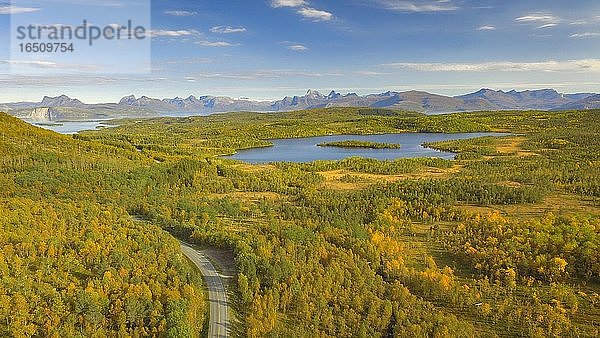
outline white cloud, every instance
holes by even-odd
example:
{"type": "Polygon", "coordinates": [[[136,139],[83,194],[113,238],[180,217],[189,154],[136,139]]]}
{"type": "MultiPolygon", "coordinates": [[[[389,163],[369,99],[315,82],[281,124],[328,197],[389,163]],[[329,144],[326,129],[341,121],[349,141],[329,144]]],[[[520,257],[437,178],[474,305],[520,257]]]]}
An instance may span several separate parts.
{"type": "Polygon", "coordinates": [[[308,8],[303,8],[298,10],[297,13],[303,16],[303,17],[317,21],[328,21],[333,19],[333,14],[329,12],[315,9],[314,8],[306,7],[308,8]]]}
{"type": "Polygon", "coordinates": [[[244,27],[240,27],[222,26],[215,26],[210,29],[211,32],[216,33],[223,34],[240,33],[245,32],[248,30],[244,27]]]}
{"type": "Polygon", "coordinates": [[[523,62],[509,62],[511,61],[497,62],[469,63],[399,63],[385,64],[384,66],[396,68],[427,72],[524,72],[528,71],[545,72],[588,72],[600,73],[600,59],[583,59],[579,60],[557,61],[523,62]]]}
{"type": "Polygon", "coordinates": [[[76,64],[62,64],[48,61],[26,60],[0,60],[0,64],[9,64],[15,66],[22,66],[40,69],[63,69],[83,71],[92,71],[102,69],[96,65],[76,64]]]}
{"type": "Polygon", "coordinates": [[[377,0],[378,4],[388,9],[393,10],[405,12],[441,12],[454,11],[460,8],[455,5],[449,0],[415,0],[411,1],[397,0],[377,0]]]}
{"type": "Polygon", "coordinates": [[[146,35],[152,37],[177,37],[196,36],[201,34],[197,31],[193,30],[150,30],[146,32],[146,35]]]}
{"type": "MultiPolygon", "coordinates": [[[[155,83],[158,81],[165,81],[165,78],[151,77],[135,77],[129,76],[125,77],[107,76],[92,76],[85,74],[76,74],[57,76],[56,75],[42,76],[38,75],[34,76],[18,75],[20,76],[6,76],[0,75],[0,84],[12,87],[39,87],[41,91],[47,91],[49,86],[55,86],[59,87],[68,84],[68,86],[87,86],[96,89],[101,85],[129,82],[136,83],[155,83]]],[[[65,70],[68,67],[74,65],[65,65],[65,70]]]]}
{"type": "Polygon", "coordinates": [[[185,41],[190,41],[197,45],[208,47],[224,47],[237,46],[228,42],[220,41],[209,41],[204,37],[202,33],[196,30],[184,29],[186,30],[151,30],[146,32],[147,36],[154,37],[181,38],[185,41]]]}
{"type": "Polygon", "coordinates": [[[191,58],[181,58],[168,60],[164,61],[165,64],[178,65],[190,65],[203,64],[207,64],[212,63],[212,60],[208,58],[198,57],[193,57],[191,58]]]}
{"type": "Polygon", "coordinates": [[[303,45],[299,44],[294,44],[296,45],[291,45],[287,47],[289,49],[295,51],[308,51],[309,49],[309,48],[303,45]]]}
{"type": "Polygon", "coordinates": [[[164,12],[165,14],[173,16],[178,16],[182,17],[191,16],[197,15],[198,13],[194,11],[178,10],[169,10],[164,12]]]}
{"type": "Polygon", "coordinates": [[[271,2],[271,6],[275,8],[284,7],[299,7],[307,5],[307,2],[304,0],[272,0],[271,2]]]}
{"type": "Polygon", "coordinates": [[[355,74],[365,76],[380,76],[389,75],[389,73],[385,73],[372,71],[356,71],[355,74]]]}
{"type": "Polygon", "coordinates": [[[480,31],[491,31],[496,30],[496,27],[494,26],[489,25],[485,25],[485,26],[478,27],[477,30],[480,31]]]}
{"type": "Polygon", "coordinates": [[[40,10],[39,8],[24,7],[12,6],[0,6],[0,15],[10,15],[27,13],[36,12],[40,10]]]}
{"type": "Polygon", "coordinates": [[[551,28],[557,26],[557,24],[555,23],[548,23],[550,24],[546,24],[536,27],[536,29],[542,29],[551,28]]]}
{"type": "Polygon", "coordinates": [[[585,20],[578,20],[574,21],[568,24],[571,25],[586,25],[587,23],[587,21],[585,20]]]}
{"type": "Polygon", "coordinates": [[[326,73],[310,72],[299,70],[253,70],[245,72],[223,73],[209,73],[193,74],[197,78],[217,79],[240,80],[271,79],[283,78],[298,77],[318,78],[325,77],[334,77],[341,76],[344,74],[334,73],[326,73]]]}
{"type": "Polygon", "coordinates": [[[206,41],[202,40],[204,41],[200,41],[194,42],[198,45],[208,47],[228,47],[235,46],[235,45],[228,42],[220,41],[206,41]]]}
{"type": "Polygon", "coordinates": [[[585,32],[583,33],[578,33],[570,35],[571,38],[585,38],[600,37],[600,32],[585,32]]]}
{"type": "Polygon", "coordinates": [[[38,68],[57,68],[58,64],[53,62],[43,61],[28,61],[8,60],[0,60],[0,64],[22,65],[35,67],[38,68]]]}
{"type": "Polygon", "coordinates": [[[335,16],[331,13],[323,10],[316,9],[311,7],[309,1],[305,0],[271,0],[271,6],[275,8],[285,7],[289,7],[298,8],[296,11],[297,13],[305,18],[310,19],[314,21],[328,21],[332,20],[335,16]]]}
{"type": "Polygon", "coordinates": [[[532,13],[527,15],[515,18],[515,21],[521,23],[547,24],[557,24],[563,21],[562,19],[550,13],[532,13]]]}

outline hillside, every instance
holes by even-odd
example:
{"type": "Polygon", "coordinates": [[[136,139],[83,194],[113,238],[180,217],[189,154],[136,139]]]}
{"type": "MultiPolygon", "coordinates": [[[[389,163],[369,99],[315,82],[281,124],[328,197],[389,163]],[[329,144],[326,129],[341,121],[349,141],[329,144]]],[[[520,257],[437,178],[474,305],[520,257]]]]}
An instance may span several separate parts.
{"type": "Polygon", "coordinates": [[[381,337],[409,333],[419,336],[477,337],[552,336],[597,336],[600,311],[597,302],[599,271],[597,266],[598,250],[588,250],[600,245],[599,227],[598,112],[489,112],[436,115],[411,114],[382,109],[328,108],[277,114],[237,113],[185,118],[160,118],[142,122],[125,120],[120,127],[81,134],[81,139],[135,146],[141,153],[164,161],[168,193],[154,187],[137,209],[144,217],[199,245],[231,248],[235,254],[238,271],[234,306],[241,319],[240,335],[250,337],[273,336],[295,337],[352,336],[381,337]],[[270,145],[268,139],[362,132],[378,133],[400,131],[459,132],[501,130],[516,134],[505,137],[442,142],[428,146],[458,152],[458,161],[419,158],[384,161],[360,158],[309,163],[280,163],[253,165],[213,157],[240,149],[270,145]]]}
{"type": "Polygon", "coordinates": [[[573,110],[596,109],[600,109],[600,94],[596,94],[598,95],[593,95],[582,99],[576,102],[564,105],[556,110],[573,110]]]}
{"type": "Polygon", "coordinates": [[[246,337],[401,336],[408,332],[416,336],[597,336],[600,311],[597,300],[600,271],[597,265],[600,227],[598,154],[600,146],[597,135],[600,122],[598,112],[488,112],[429,115],[377,108],[322,108],[277,114],[235,113],[199,117],[120,121],[120,126],[69,137],[38,129],[6,115],[0,115],[0,223],[1,318],[0,335],[67,336],[83,335],[120,336],[199,336],[207,309],[199,278],[179,253],[179,244],[163,231],[200,246],[225,248],[234,256],[236,270],[230,303],[238,320],[233,333],[246,337]],[[509,136],[434,143],[430,147],[457,152],[457,160],[418,158],[383,161],[361,158],[309,163],[279,163],[252,165],[217,157],[240,149],[267,146],[270,139],[347,133],[424,132],[468,132],[492,130],[510,132],[509,136]]]}
{"type": "Polygon", "coordinates": [[[148,161],[135,152],[89,142],[83,142],[29,125],[0,112],[0,266],[0,318],[8,319],[0,321],[0,336],[30,336],[126,336],[165,335],[169,332],[186,332],[192,335],[200,333],[206,315],[200,278],[180,255],[178,242],[157,227],[134,222],[127,211],[127,202],[115,197],[116,189],[127,181],[121,175],[145,166],[148,161]],[[188,317],[180,317],[182,311],[188,317]]]}

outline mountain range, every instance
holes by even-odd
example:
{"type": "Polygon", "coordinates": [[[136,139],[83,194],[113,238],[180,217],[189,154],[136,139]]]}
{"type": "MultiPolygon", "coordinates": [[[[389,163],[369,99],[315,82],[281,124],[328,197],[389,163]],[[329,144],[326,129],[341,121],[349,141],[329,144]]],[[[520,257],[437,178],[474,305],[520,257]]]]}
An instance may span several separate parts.
{"type": "Polygon", "coordinates": [[[507,91],[482,89],[473,93],[452,97],[433,94],[421,91],[387,92],[360,96],[354,93],[342,94],[332,90],[328,95],[309,89],[304,96],[287,96],[280,100],[272,101],[258,101],[245,98],[235,99],[230,97],[202,96],[197,97],[192,95],[186,98],[158,99],[145,96],[138,98],[132,95],[122,98],[118,103],[88,104],[64,95],[56,97],[44,97],[41,102],[23,102],[0,104],[0,111],[6,111],[18,117],[41,120],[142,117],[158,116],[172,114],[204,115],[221,112],[253,111],[262,112],[278,112],[316,108],[339,107],[365,107],[384,108],[431,113],[441,113],[486,110],[549,110],[600,109],[600,94],[589,93],[563,94],[551,89],[519,91],[507,91]]]}

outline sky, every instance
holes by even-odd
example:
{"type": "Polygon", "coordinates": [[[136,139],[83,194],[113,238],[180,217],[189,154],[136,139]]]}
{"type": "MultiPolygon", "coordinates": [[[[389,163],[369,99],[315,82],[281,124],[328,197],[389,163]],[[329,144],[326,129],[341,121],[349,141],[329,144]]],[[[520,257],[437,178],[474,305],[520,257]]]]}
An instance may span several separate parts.
{"type": "Polygon", "coordinates": [[[39,101],[44,96],[68,95],[89,103],[114,102],[129,94],[161,98],[210,95],[267,99],[279,99],[287,95],[300,95],[310,88],[327,93],[331,90],[364,94],[387,91],[421,90],[444,95],[458,95],[486,88],[508,90],[552,88],[565,93],[600,92],[600,0],[547,0],[533,1],[511,0],[285,0],[172,1],[160,0],[148,1],[107,0],[103,1],[75,0],[0,0],[0,43],[8,47],[0,49],[0,102],[39,101]],[[90,19],[90,11],[96,15],[93,23],[124,22],[129,18],[145,24],[152,45],[133,47],[121,42],[120,49],[102,48],[102,40],[93,49],[92,63],[102,59],[104,64],[88,65],[57,55],[50,61],[43,55],[23,55],[11,51],[15,44],[10,22],[36,22],[41,19],[60,25],[67,11],[74,20],[90,19]],[[130,55],[129,62],[141,67],[123,67],[135,71],[111,70],[106,64],[129,65],[125,60],[130,55]],[[148,6],[148,12],[127,7],[134,2],[148,6]],[[14,65],[32,68],[27,72],[14,73],[14,65]]]}

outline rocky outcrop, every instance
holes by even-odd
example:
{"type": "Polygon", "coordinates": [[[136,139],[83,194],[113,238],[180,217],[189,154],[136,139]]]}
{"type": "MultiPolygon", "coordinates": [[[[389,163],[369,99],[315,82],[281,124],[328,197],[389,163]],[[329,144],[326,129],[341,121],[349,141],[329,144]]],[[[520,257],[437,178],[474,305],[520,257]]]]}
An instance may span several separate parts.
{"type": "Polygon", "coordinates": [[[47,107],[41,108],[35,108],[25,114],[25,118],[38,121],[50,121],[57,120],[61,118],[61,113],[55,109],[47,107]]]}

